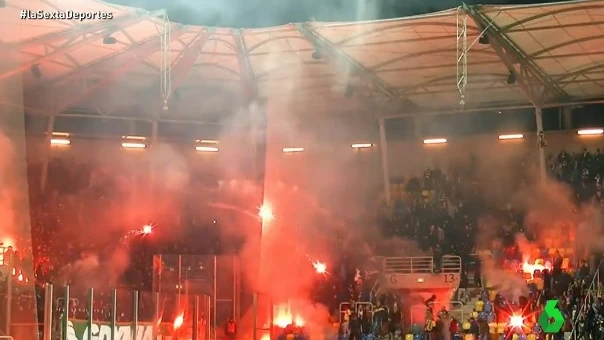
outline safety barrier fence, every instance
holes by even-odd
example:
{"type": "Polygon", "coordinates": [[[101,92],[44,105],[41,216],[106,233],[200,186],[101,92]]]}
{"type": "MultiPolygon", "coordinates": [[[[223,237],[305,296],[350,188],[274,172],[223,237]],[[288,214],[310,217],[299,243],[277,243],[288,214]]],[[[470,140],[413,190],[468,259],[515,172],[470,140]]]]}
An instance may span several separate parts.
{"type": "Polygon", "coordinates": [[[341,324],[346,321],[348,313],[348,316],[353,313],[358,315],[365,311],[368,312],[371,322],[373,322],[373,318],[374,306],[372,303],[366,302],[358,302],[353,304],[346,302],[340,303],[339,308],[339,323],[341,324]]]}
{"type": "Polygon", "coordinates": [[[141,293],[137,291],[120,291],[113,289],[106,293],[90,288],[83,290],[68,286],[58,287],[48,284],[45,291],[44,306],[43,340],[78,340],[100,338],[113,340],[140,339],[149,340],[180,336],[187,339],[198,340],[211,340],[211,328],[207,321],[210,315],[210,297],[152,293],[141,293]]]}
{"type": "Polygon", "coordinates": [[[581,319],[585,317],[589,308],[596,299],[599,291],[600,283],[600,270],[604,264],[604,259],[599,264],[597,269],[594,274],[586,295],[581,304],[575,316],[570,316],[573,318],[571,335],[570,338],[576,340],[581,337],[579,327],[581,319]]]}
{"type": "Polygon", "coordinates": [[[384,257],[382,260],[383,273],[388,274],[426,274],[438,272],[445,274],[448,273],[461,273],[461,259],[459,256],[451,255],[445,255],[438,259],[434,259],[433,257],[384,257]]]}

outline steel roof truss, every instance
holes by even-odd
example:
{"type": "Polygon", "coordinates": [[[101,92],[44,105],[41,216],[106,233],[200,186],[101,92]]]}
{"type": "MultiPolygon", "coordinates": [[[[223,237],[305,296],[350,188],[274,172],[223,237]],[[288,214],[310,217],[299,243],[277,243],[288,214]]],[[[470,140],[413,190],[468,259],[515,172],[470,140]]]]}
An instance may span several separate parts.
{"type": "Polygon", "coordinates": [[[353,59],[311,28],[306,24],[296,24],[297,28],[307,40],[311,42],[321,55],[329,60],[334,64],[336,71],[347,73],[348,78],[357,77],[360,81],[357,83],[346,84],[354,87],[355,92],[365,99],[373,110],[379,108],[386,112],[396,112],[404,109],[412,104],[410,100],[401,98],[398,92],[392,87],[385,82],[374,73],[353,59]]]}
{"type": "Polygon", "coordinates": [[[473,7],[464,6],[466,11],[479,27],[483,28],[485,36],[488,36],[490,44],[502,61],[513,75],[525,94],[535,107],[541,107],[548,103],[564,101],[568,98],[568,95],[553,83],[551,79],[529,60],[519,48],[513,44],[509,38],[501,31],[493,21],[477,10],[473,7]]]}
{"type": "MultiPolygon", "coordinates": [[[[83,79],[85,82],[85,86],[76,86],[72,83],[68,82],[63,86],[58,87],[52,86],[50,91],[41,95],[41,99],[45,101],[43,107],[51,107],[51,115],[56,114],[68,109],[73,105],[86,99],[101,89],[110,85],[118,78],[122,76],[129,70],[138,65],[151,54],[158,51],[160,35],[140,43],[120,55],[123,56],[121,64],[111,68],[109,72],[105,71],[105,77],[92,82],[86,82],[89,76],[99,71],[96,67],[91,67],[85,68],[70,77],[73,79],[83,79]],[[49,105],[49,103],[54,103],[54,105],[49,105]]],[[[171,33],[171,39],[176,39],[184,31],[177,29],[171,33]]]]}
{"type": "Polygon", "coordinates": [[[257,80],[256,76],[251,66],[249,58],[249,50],[246,45],[242,30],[238,30],[234,32],[235,37],[237,57],[241,75],[242,86],[246,94],[246,99],[249,103],[254,100],[257,100],[259,95],[258,91],[257,80]]]}

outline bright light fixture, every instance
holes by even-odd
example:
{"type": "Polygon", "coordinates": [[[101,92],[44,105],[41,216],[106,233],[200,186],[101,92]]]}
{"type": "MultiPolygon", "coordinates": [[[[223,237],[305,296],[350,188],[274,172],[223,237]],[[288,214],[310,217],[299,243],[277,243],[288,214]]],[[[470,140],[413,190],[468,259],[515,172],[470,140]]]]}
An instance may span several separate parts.
{"type": "Polygon", "coordinates": [[[602,129],[583,129],[577,131],[578,135],[600,135],[604,133],[604,130],[602,129]]]}
{"type": "Polygon", "coordinates": [[[427,139],[423,140],[423,143],[426,144],[442,144],[447,143],[447,139],[443,138],[435,138],[433,139],[427,139]]]}
{"type": "Polygon", "coordinates": [[[285,153],[289,153],[302,152],[304,151],[304,148],[300,147],[287,147],[289,148],[284,148],[281,150],[285,153]]]}
{"type": "Polygon", "coordinates": [[[215,140],[207,140],[204,139],[200,140],[196,140],[196,142],[204,144],[219,144],[219,141],[215,140]]]}
{"type": "Polygon", "coordinates": [[[196,149],[196,151],[201,152],[217,152],[220,150],[216,147],[201,146],[197,146],[196,149]]]}
{"type": "Polygon", "coordinates": [[[357,144],[352,144],[352,148],[358,149],[365,148],[370,148],[374,145],[370,143],[359,143],[357,144]]]}
{"type": "Polygon", "coordinates": [[[142,141],[146,140],[146,137],[138,136],[122,136],[123,139],[130,140],[135,140],[142,141]]]}
{"type": "Polygon", "coordinates": [[[70,140],[65,138],[52,138],[50,141],[51,145],[60,146],[66,146],[71,144],[70,140]]]}
{"type": "Polygon", "coordinates": [[[143,149],[147,146],[143,143],[123,142],[122,145],[122,147],[130,149],[143,149]]]}
{"type": "Polygon", "coordinates": [[[523,134],[505,134],[503,135],[499,135],[499,140],[507,140],[522,139],[524,138],[523,134]]]}

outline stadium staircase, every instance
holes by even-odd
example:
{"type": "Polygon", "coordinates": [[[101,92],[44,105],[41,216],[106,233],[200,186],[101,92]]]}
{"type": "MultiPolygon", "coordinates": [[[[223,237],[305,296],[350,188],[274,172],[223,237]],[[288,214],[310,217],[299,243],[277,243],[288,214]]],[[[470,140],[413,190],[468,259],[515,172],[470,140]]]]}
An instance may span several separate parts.
{"type": "Polygon", "coordinates": [[[572,329],[570,339],[575,340],[580,340],[584,338],[581,325],[583,320],[584,320],[588,310],[592,305],[594,301],[598,298],[600,291],[600,270],[604,264],[604,259],[600,261],[597,269],[594,274],[586,295],[578,309],[572,321],[572,329]]]}

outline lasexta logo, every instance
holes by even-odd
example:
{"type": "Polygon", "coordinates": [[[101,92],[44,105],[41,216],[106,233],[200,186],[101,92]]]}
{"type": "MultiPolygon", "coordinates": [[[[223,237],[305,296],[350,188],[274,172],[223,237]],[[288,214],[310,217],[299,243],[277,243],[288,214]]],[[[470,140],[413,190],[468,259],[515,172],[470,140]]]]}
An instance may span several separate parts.
{"type": "Polygon", "coordinates": [[[558,300],[547,300],[545,307],[538,320],[539,324],[545,333],[557,333],[561,330],[564,323],[564,318],[561,312],[557,307],[558,300]]]}

